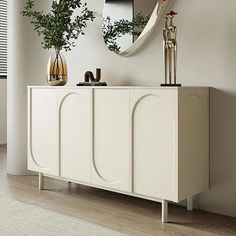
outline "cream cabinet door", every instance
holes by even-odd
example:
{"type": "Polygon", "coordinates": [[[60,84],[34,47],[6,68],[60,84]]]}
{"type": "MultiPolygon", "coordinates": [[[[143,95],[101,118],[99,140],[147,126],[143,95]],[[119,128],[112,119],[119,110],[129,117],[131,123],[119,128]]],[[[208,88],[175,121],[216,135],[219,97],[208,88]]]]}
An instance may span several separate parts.
{"type": "Polygon", "coordinates": [[[60,145],[60,173],[61,177],[68,178],[74,180],[82,181],[90,183],[90,171],[91,149],[91,89],[63,89],[59,91],[59,113],[60,145]]]}
{"type": "Polygon", "coordinates": [[[175,180],[177,180],[176,176],[177,145],[177,91],[171,89],[167,90],[131,89],[130,95],[131,111],[131,118],[132,122],[131,126],[132,140],[132,151],[133,173],[133,192],[143,195],[158,198],[169,200],[173,200],[177,193],[175,180]]]}
{"type": "Polygon", "coordinates": [[[57,95],[57,90],[51,89],[45,89],[41,88],[35,89],[30,88],[28,92],[28,169],[35,171],[44,173],[56,176],[58,176],[59,172],[59,150],[58,127],[58,118],[57,95]]]}
{"type": "Polygon", "coordinates": [[[98,89],[94,89],[93,96],[93,133],[94,137],[93,142],[93,153],[92,174],[91,179],[93,184],[102,186],[113,189],[124,191],[130,191],[130,170],[129,147],[129,89],[98,89]]]}

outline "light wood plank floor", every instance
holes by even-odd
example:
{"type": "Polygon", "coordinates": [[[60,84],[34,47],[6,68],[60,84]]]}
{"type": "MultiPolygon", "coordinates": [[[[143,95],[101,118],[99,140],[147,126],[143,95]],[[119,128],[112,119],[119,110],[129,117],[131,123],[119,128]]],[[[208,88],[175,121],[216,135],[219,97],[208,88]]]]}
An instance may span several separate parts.
{"type": "Polygon", "coordinates": [[[83,186],[75,184],[69,184],[66,182],[45,178],[45,186],[46,190],[42,191],[38,191],[38,178],[35,176],[11,176],[6,174],[6,146],[0,146],[0,194],[4,195],[17,200],[30,204],[36,205],[43,208],[79,218],[121,232],[136,236],[145,236],[149,235],[166,236],[215,236],[219,235],[226,236],[236,236],[236,219],[195,210],[192,212],[187,212],[185,208],[180,206],[171,205],[169,211],[170,223],[166,224],[160,223],[161,214],[161,207],[159,203],[144,200],[83,186]]]}

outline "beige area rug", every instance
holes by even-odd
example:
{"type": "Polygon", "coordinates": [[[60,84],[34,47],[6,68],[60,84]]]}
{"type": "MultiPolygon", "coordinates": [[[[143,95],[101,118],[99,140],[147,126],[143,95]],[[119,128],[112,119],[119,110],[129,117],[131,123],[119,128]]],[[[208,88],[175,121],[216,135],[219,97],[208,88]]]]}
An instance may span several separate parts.
{"type": "Polygon", "coordinates": [[[60,214],[54,212],[30,205],[14,200],[6,198],[7,197],[0,196],[0,236],[50,236],[69,236],[73,235],[86,236],[124,236],[126,235],[85,221],[72,217],[60,214]]]}

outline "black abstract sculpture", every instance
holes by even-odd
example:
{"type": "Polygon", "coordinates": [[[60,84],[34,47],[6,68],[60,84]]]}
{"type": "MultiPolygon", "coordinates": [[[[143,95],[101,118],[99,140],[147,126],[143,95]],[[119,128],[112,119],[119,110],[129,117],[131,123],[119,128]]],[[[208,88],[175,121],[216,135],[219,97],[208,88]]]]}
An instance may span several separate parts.
{"type": "Polygon", "coordinates": [[[101,70],[102,69],[98,68],[96,70],[96,77],[94,77],[93,72],[89,71],[87,71],[84,75],[84,82],[80,82],[80,83],[76,85],[79,86],[107,86],[107,83],[105,82],[100,82],[101,78],[101,70]]]}
{"type": "Polygon", "coordinates": [[[101,70],[102,69],[98,68],[96,70],[96,78],[94,78],[93,72],[89,71],[86,72],[84,76],[84,81],[87,82],[99,82],[101,78],[101,70]]]}

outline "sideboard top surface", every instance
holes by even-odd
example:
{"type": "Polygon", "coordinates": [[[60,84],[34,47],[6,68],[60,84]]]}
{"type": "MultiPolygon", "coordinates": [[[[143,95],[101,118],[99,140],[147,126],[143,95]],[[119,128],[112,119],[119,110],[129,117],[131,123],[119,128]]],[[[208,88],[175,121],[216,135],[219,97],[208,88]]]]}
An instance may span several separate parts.
{"type": "Polygon", "coordinates": [[[154,90],[158,89],[165,90],[178,90],[195,89],[208,89],[211,87],[203,86],[190,86],[172,87],[167,87],[143,86],[27,86],[30,90],[30,88],[47,89],[147,89],[154,90]]]}

